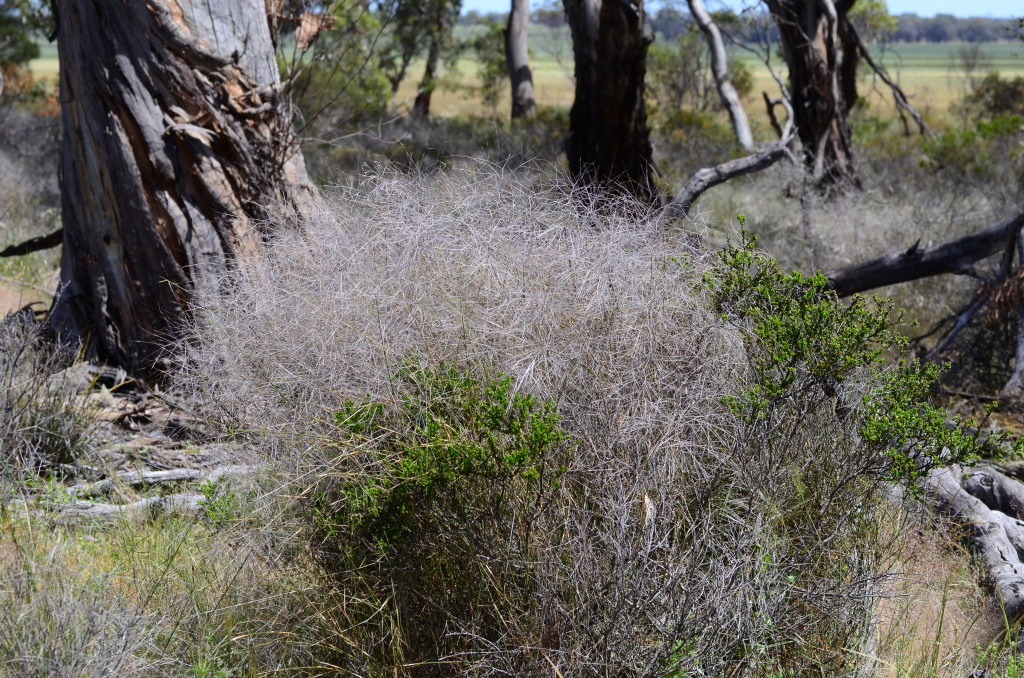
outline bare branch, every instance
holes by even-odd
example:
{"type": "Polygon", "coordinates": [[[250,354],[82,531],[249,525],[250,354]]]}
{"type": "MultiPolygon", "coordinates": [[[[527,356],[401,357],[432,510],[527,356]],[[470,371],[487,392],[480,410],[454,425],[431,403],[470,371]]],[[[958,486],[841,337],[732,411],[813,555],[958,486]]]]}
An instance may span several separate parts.
{"type": "Polygon", "coordinates": [[[905,93],[889,76],[885,68],[873,60],[868,50],[851,22],[848,22],[847,30],[855,43],[860,54],[865,61],[885,84],[891,89],[896,106],[898,111],[905,111],[914,119],[918,126],[921,134],[931,136],[932,132],[922,117],[909,102],[905,93]]]}
{"type": "Polygon", "coordinates": [[[63,227],[54,232],[47,235],[33,238],[19,244],[10,246],[0,252],[0,258],[25,255],[34,252],[49,249],[57,246],[63,244],[63,227]]]}
{"type": "Polygon", "coordinates": [[[658,217],[658,223],[664,226],[679,218],[687,215],[694,201],[709,189],[736,177],[766,169],[785,157],[793,157],[788,146],[796,134],[791,122],[787,122],[785,138],[753,154],[726,162],[711,168],[704,168],[696,172],[682,189],[669,203],[658,217]]]}

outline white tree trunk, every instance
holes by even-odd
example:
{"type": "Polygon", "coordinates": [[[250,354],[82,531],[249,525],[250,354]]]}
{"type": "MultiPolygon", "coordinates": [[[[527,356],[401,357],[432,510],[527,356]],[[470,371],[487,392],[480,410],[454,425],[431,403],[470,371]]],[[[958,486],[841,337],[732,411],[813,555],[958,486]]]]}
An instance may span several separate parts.
{"type": "Polygon", "coordinates": [[[701,0],[687,0],[692,15],[707,40],[717,89],[721,99],[729,114],[738,141],[745,150],[753,150],[754,144],[748,119],[737,92],[729,79],[727,59],[723,40],[720,31],[701,0]]]}

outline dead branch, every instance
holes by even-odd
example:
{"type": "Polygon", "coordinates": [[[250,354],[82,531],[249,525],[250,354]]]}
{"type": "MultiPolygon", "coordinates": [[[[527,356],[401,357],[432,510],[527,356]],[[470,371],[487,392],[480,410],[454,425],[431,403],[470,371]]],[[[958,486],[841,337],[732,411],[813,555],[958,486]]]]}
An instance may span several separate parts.
{"type": "Polygon", "coordinates": [[[792,123],[793,119],[793,112],[790,103],[786,97],[771,98],[766,91],[762,91],[771,125],[776,132],[782,138],[786,135],[785,130],[779,122],[778,118],[775,112],[775,107],[779,105],[783,106],[787,113],[786,127],[788,128],[792,123]]]}
{"type": "MultiPolygon", "coordinates": [[[[897,109],[905,111],[914,119],[918,126],[921,134],[931,136],[932,132],[922,117],[909,102],[908,98],[901,88],[889,76],[885,68],[874,61],[855,28],[852,22],[847,22],[847,31],[855,43],[861,56],[877,75],[891,89],[897,109]]],[[[905,130],[909,136],[909,130],[904,119],[905,130]]]]}
{"type": "Polygon", "coordinates": [[[77,502],[61,506],[61,515],[58,519],[59,524],[84,520],[112,521],[117,519],[134,520],[143,519],[154,513],[169,512],[178,512],[195,513],[202,509],[200,502],[205,498],[200,494],[176,494],[159,497],[150,497],[128,504],[120,505],[86,501],[77,502]]]}
{"type": "Polygon", "coordinates": [[[214,482],[225,476],[249,475],[257,471],[257,467],[238,465],[231,465],[208,470],[182,468],[154,471],[127,471],[118,473],[113,477],[89,484],[78,484],[67,489],[77,497],[90,497],[104,494],[113,490],[119,485],[135,487],[154,485],[169,482],[203,480],[214,482]]]}
{"type": "Polygon", "coordinates": [[[908,249],[829,271],[825,274],[829,279],[829,287],[842,297],[895,284],[948,273],[966,275],[976,275],[973,267],[975,263],[992,255],[1005,248],[1011,231],[1024,225],[1024,212],[990,227],[953,241],[925,249],[919,248],[917,242],[908,249]]]}
{"type": "Polygon", "coordinates": [[[937,357],[948,348],[959,333],[967,324],[976,312],[984,306],[991,296],[993,289],[997,287],[1009,272],[1017,244],[1019,228],[1010,228],[1008,235],[1008,239],[1000,266],[994,279],[982,286],[975,298],[960,315],[951,331],[943,338],[929,354],[929,358],[933,359],[937,357]]]}
{"type": "Polygon", "coordinates": [[[726,162],[711,168],[704,168],[696,172],[682,189],[664,208],[658,218],[658,224],[666,226],[678,218],[687,216],[694,201],[710,188],[737,177],[766,169],[785,157],[792,157],[788,146],[794,137],[795,131],[791,123],[787,122],[786,135],[779,141],[753,154],[726,162]]]}
{"type": "Polygon", "coordinates": [[[0,252],[0,257],[7,257],[20,256],[35,252],[53,248],[63,243],[63,227],[54,232],[44,236],[35,237],[16,245],[8,247],[0,252]]]}

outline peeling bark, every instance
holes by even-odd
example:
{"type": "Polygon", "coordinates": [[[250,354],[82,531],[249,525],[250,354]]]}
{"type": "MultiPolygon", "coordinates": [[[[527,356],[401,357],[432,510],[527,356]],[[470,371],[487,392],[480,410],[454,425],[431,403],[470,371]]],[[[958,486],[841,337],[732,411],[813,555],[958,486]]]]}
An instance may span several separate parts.
{"type": "Polygon", "coordinates": [[[84,344],[87,358],[122,366],[142,381],[159,377],[164,347],[180,335],[193,291],[216,288],[237,258],[259,250],[262,222],[272,204],[299,208],[310,196],[302,156],[292,145],[287,104],[283,97],[263,0],[56,0],[54,8],[59,19],[60,87],[64,142],[60,175],[64,235],[60,289],[48,323],[64,341],[84,344]]]}
{"type": "Polygon", "coordinates": [[[598,0],[564,0],[572,35],[575,63],[576,91],[570,118],[571,133],[566,151],[571,175],[577,180],[604,189],[625,189],[643,201],[654,201],[656,197],[652,156],[644,99],[644,79],[646,68],[646,54],[650,40],[644,33],[644,8],[642,0],[622,0],[602,2],[598,0]]]}
{"type": "Polygon", "coordinates": [[[506,59],[511,85],[512,104],[511,113],[512,120],[531,116],[535,109],[535,103],[532,74],[529,64],[527,42],[530,18],[530,7],[529,0],[512,0],[508,23],[505,31],[506,47],[506,59]]]}

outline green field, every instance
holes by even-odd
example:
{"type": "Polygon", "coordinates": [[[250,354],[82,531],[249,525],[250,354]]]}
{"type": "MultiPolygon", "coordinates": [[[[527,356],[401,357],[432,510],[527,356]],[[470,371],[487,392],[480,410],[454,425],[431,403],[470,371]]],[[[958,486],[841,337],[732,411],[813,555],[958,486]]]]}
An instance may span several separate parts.
{"type": "MultiPolygon", "coordinates": [[[[945,115],[951,102],[959,99],[965,91],[965,75],[955,65],[957,53],[970,46],[963,43],[918,43],[892,45],[885,49],[874,47],[873,52],[898,79],[916,107],[924,113],[940,117],[945,115]]],[[[531,26],[530,43],[536,95],[540,104],[569,107],[573,102],[572,51],[567,28],[554,29],[544,26],[531,26]]],[[[1004,75],[1024,75],[1024,52],[1018,42],[981,43],[981,49],[986,61],[976,76],[994,68],[1004,75]]],[[[434,94],[432,105],[435,114],[449,116],[486,113],[477,97],[461,88],[443,87],[434,94]]],[[[748,108],[754,117],[763,117],[760,93],[766,91],[773,96],[778,95],[778,87],[762,63],[741,53],[736,53],[747,62],[754,74],[755,86],[748,108]]],[[[876,114],[885,115],[892,113],[891,96],[865,72],[861,85],[862,92],[876,114]]],[[[41,42],[41,56],[30,63],[35,77],[56,81],[58,66],[56,44],[41,42]]],[[[477,83],[475,61],[465,57],[458,63],[454,73],[447,73],[451,82],[471,87],[477,83]]],[[[414,62],[399,91],[399,99],[410,105],[423,71],[423,62],[414,62]]],[[[458,27],[459,38],[469,38],[483,27],[458,27]]],[[[509,104],[505,100],[497,112],[506,116],[509,104]]]]}
{"type": "MultiPolygon", "coordinates": [[[[961,98],[965,91],[965,76],[955,63],[958,52],[970,46],[964,43],[918,43],[892,45],[885,49],[875,46],[873,54],[900,83],[916,107],[923,113],[941,118],[947,114],[950,103],[961,98]]],[[[536,95],[539,102],[545,105],[571,106],[573,97],[571,45],[566,29],[555,30],[542,26],[533,26],[530,43],[536,95]]],[[[1019,43],[1007,42],[980,44],[985,62],[976,77],[992,69],[999,70],[1002,75],[1024,75],[1024,52],[1019,43]]],[[[766,91],[773,96],[778,96],[778,87],[761,61],[737,52],[748,64],[754,75],[754,89],[748,105],[749,114],[767,124],[760,93],[766,91]]],[[[448,116],[484,113],[479,101],[463,92],[443,90],[436,92],[432,104],[437,114],[448,116]]],[[[876,83],[865,68],[860,86],[861,92],[877,115],[892,114],[892,99],[880,81],[876,83]]],[[[412,65],[409,76],[400,89],[400,99],[412,99],[422,73],[422,62],[412,65]]],[[[471,59],[462,59],[453,78],[462,85],[474,85],[476,66],[471,59]]],[[[509,105],[506,100],[498,111],[505,115],[509,105]]],[[[785,79],[784,65],[776,64],[782,75],[785,79]]]]}

